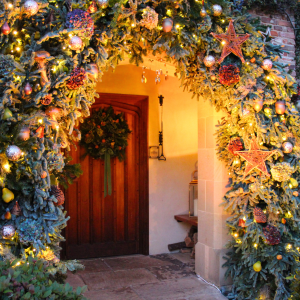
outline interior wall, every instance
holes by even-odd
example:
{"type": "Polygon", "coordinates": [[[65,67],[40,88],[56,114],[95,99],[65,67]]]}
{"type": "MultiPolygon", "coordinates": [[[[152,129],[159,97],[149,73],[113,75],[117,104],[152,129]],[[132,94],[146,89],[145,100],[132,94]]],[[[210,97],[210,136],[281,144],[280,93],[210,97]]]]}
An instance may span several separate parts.
{"type": "Polygon", "coordinates": [[[105,73],[101,81],[97,86],[97,92],[108,93],[143,95],[149,96],[149,146],[158,146],[159,119],[158,110],[158,95],[164,95],[164,153],[167,159],[166,161],[159,161],[156,159],[149,159],[149,184],[150,238],[150,254],[166,253],[168,250],[167,245],[169,244],[183,241],[189,228],[186,224],[178,223],[174,219],[174,215],[179,214],[188,213],[188,185],[197,160],[198,146],[198,117],[197,110],[198,104],[196,99],[191,99],[191,94],[183,91],[180,87],[180,82],[177,78],[169,76],[166,81],[161,75],[162,82],[155,85],[155,72],[150,70],[146,70],[147,83],[141,83],[142,68],[132,65],[122,65],[117,67],[114,72],[110,71],[105,73]]]}

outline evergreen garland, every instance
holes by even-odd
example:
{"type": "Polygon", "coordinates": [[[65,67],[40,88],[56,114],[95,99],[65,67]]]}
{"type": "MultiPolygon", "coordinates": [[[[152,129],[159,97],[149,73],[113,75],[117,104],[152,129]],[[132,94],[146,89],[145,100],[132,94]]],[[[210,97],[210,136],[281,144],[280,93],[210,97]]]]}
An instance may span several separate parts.
{"type": "MultiPolygon", "coordinates": [[[[0,216],[10,209],[11,192],[15,195],[24,215],[0,220],[0,226],[18,226],[23,219],[42,224],[42,233],[39,240],[25,244],[16,235],[14,240],[0,239],[3,249],[0,254],[3,258],[9,257],[7,249],[14,255],[22,257],[43,251],[48,247],[59,257],[59,243],[64,240],[61,233],[68,219],[62,208],[53,204],[57,202],[54,195],[50,195],[50,175],[59,178],[58,173],[65,169],[60,148],[67,148],[82,137],[77,128],[90,113],[89,109],[94,102],[96,81],[110,67],[115,68],[125,57],[129,57],[131,63],[140,64],[149,50],[153,54],[165,52],[166,60],[174,64],[183,87],[197,97],[211,101],[215,108],[226,113],[217,130],[218,156],[226,165],[229,171],[231,188],[224,197],[224,207],[231,216],[226,222],[232,238],[227,246],[230,250],[227,257],[227,275],[231,275],[233,282],[232,292],[228,295],[229,299],[259,299],[267,294],[270,299],[286,300],[291,296],[294,277],[299,269],[300,214],[298,207],[300,200],[297,186],[300,179],[300,120],[299,113],[289,99],[296,93],[295,80],[284,68],[288,67],[278,61],[282,52],[280,46],[273,45],[270,40],[264,41],[258,30],[262,28],[257,19],[252,19],[245,11],[226,0],[205,2],[206,15],[202,17],[199,12],[203,9],[201,1],[183,1],[155,0],[150,2],[112,1],[103,5],[91,16],[94,21],[94,35],[87,40],[91,30],[66,25],[71,8],[88,11],[90,3],[82,0],[70,1],[38,0],[39,11],[33,15],[24,11],[23,2],[16,0],[12,3],[5,1],[0,2],[0,26],[9,25],[11,31],[3,30],[0,39],[1,60],[6,62],[0,69],[0,164],[1,183],[4,201],[0,202],[0,216]],[[239,138],[244,149],[248,149],[252,136],[257,138],[261,150],[278,151],[266,161],[268,172],[273,168],[277,175],[268,177],[255,170],[244,177],[246,162],[237,157],[229,145],[233,138],[239,138]],[[202,58],[212,54],[218,61],[223,48],[222,43],[213,38],[212,33],[224,33],[231,19],[234,19],[234,26],[237,34],[250,34],[251,36],[242,46],[245,63],[231,53],[221,65],[216,64],[208,69],[202,58]],[[238,67],[240,80],[233,85],[227,86],[220,83],[219,68],[231,64],[238,67]],[[158,27],[141,26],[144,12],[151,9],[158,13],[158,27]],[[8,146],[15,144],[24,153],[18,161],[8,161],[3,157],[8,146]],[[68,43],[73,36],[84,37],[82,48],[75,51],[69,50],[68,43]],[[257,223],[254,218],[255,206],[265,210],[268,217],[267,223],[257,223]],[[174,25],[170,32],[164,32],[162,27],[164,18],[171,18],[174,25]],[[30,127],[30,137],[27,141],[18,139],[23,126],[30,127]],[[279,163],[288,163],[280,166],[290,170],[290,179],[278,175],[279,163]],[[269,71],[260,67],[264,59],[271,59],[273,66],[269,71]],[[283,152],[283,144],[286,140],[293,145],[292,153],[283,152]],[[214,12],[214,4],[222,5],[222,14],[214,12]],[[92,63],[97,69],[100,75],[92,73],[88,67],[92,63]],[[51,107],[40,100],[51,95],[51,107]],[[39,51],[47,51],[44,55],[42,62],[38,57],[39,51]],[[269,232],[267,243],[264,228],[269,225],[269,232]],[[260,109],[253,108],[258,102],[262,104],[260,109]],[[12,62],[15,69],[12,73],[12,62]]],[[[90,17],[85,21],[78,19],[79,24],[90,27],[90,17]]],[[[74,18],[87,17],[84,12],[74,18]]],[[[100,150],[94,151],[95,155],[101,156],[100,150]]],[[[75,262],[67,268],[77,268],[75,262]]],[[[67,269],[59,265],[52,268],[67,269]]],[[[105,149],[112,151],[108,144],[105,149]]]]}

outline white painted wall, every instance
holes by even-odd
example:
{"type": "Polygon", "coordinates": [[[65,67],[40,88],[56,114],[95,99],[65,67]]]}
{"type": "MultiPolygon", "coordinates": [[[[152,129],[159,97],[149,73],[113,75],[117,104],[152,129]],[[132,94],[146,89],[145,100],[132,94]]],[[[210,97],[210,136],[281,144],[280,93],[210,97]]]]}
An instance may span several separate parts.
{"type": "Polygon", "coordinates": [[[188,185],[191,180],[191,174],[195,168],[195,164],[198,158],[198,103],[196,99],[191,99],[191,94],[183,91],[177,78],[169,76],[167,82],[163,79],[160,84],[155,84],[155,71],[146,70],[147,83],[141,83],[142,68],[131,65],[120,65],[114,72],[108,72],[103,76],[102,81],[97,87],[97,92],[110,93],[145,95],[149,95],[149,146],[158,145],[159,118],[158,115],[158,97],[161,93],[164,97],[164,151],[167,161],[160,161],[150,158],[149,167],[150,219],[150,254],[166,253],[168,250],[167,245],[171,243],[181,242],[185,237],[189,226],[183,223],[178,223],[174,219],[174,215],[179,214],[188,213],[188,185]]]}

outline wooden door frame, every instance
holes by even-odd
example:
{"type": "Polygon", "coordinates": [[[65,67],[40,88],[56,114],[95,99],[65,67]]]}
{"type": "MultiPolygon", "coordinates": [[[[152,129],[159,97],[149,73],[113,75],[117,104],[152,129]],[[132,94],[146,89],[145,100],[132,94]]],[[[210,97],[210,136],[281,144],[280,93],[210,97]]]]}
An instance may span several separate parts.
{"type": "MultiPolygon", "coordinates": [[[[139,139],[139,153],[140,157],[139,168],[139,209],[139,254],[149,255],[149,170],[148,147],[148,113],[149,97],[147,96],[122,94],[99,93],[100,97],[95,99],[95,102],[90,109],[96,108],[103,104],[112,105],[117,105],[123,109],[136,112],[139,117],[140,126],[139,139]]],[[[66,257],[66,241],[63,245],[62,257],[66,257]]]]}

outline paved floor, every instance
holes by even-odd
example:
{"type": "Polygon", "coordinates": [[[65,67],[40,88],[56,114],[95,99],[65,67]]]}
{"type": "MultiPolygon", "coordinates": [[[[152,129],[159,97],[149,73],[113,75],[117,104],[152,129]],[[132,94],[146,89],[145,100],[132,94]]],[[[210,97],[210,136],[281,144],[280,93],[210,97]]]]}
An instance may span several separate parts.
{"type": "Polygon", "coordinates": [[[145,256],[139,255],[99,259],[84,260],[80,261],[85,265],[85,270],[79,272],[74,275],[70,273],[67,280],[73,287],[88,285],[88,290],[84,296],[91,300],[176,300],[225,300],[226,298],[220,294],[218,290],[198,279],[194,272],[194,260],[189,258],[189,253],[176,253],[174,254],[165,254],[153,256],[145,256]]]}

